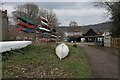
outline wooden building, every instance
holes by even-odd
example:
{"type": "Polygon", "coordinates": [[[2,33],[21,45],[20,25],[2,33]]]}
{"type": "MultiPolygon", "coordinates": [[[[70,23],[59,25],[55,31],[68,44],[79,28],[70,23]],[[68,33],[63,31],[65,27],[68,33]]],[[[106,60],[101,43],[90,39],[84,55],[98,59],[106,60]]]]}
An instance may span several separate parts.
{"type": "Polygon", "coordinates": [[[104,38],[104,46],[107,47],[111,47],[111,33],[108,31],[104,32],[102,35],[104,38]]]}
{"type": "Polygon", "coordinates": [[[92,28],[90,29],[84,34],[83,33],[83,37],[84,37],[86,42],[95,42],[97,37],[98,37],[98,35],[92,28]]]}
{"type": "Polygon", "coordinates": [[[62,26],[60,27],[63,32],[64,32],[65,36],[64,35],[65,41],[69,41],[69,42],[73,41],[74,43],[74,41],[79,42],[94,42],[98,44],[96,45],[103,45],[104,41],[104,36],[102,36],[102,34],[110,29],[112,25],[111,26],[111,22],[104,22],[106,23],[101,23],[92,25],[78,26],[78,27],[74,29],[74,32],[73,29],[69,30],[71,28],[68,26],[62,26]]]}

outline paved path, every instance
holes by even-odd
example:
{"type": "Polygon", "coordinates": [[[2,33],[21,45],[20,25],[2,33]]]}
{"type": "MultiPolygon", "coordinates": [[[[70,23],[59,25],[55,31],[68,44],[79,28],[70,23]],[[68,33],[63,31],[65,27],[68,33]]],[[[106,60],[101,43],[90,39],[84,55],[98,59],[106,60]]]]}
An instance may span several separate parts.
{"type": "Polygon", "coordinates": [[[93,78],[118,78],[118,57],[112,54],[106,52],[102,50],[92,47],[88,46],[84,44],[78,44],[80,48],[82,48],[85,53],[87,57],[93,73],[93,78]]]}

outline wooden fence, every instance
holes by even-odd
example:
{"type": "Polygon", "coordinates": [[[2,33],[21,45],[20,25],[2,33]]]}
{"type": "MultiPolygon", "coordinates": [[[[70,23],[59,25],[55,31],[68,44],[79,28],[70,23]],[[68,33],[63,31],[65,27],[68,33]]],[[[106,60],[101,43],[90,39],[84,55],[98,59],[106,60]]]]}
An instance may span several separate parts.
{"type": "Polygon", "coordinates": [[[111,41],[111,47],[115,48],[120,49],[120,38],[112,38],[111,41]]]}

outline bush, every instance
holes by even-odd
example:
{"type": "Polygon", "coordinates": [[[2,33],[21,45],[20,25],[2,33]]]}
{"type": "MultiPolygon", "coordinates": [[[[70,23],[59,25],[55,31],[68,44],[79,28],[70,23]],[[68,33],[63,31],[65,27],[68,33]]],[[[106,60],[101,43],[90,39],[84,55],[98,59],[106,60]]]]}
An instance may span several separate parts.
{"type": "Polygon", "coordinates": [[[73,47],[77,47],[77,45],[75,44],[73,44],[73,47]]]}

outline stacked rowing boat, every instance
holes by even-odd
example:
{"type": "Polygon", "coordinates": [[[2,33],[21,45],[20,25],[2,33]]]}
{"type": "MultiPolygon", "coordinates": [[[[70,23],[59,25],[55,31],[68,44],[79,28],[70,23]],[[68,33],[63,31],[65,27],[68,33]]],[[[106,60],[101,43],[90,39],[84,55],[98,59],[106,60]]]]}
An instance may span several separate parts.
{"type": "Polygon", "coordinates": [[[18,27],[19,25],[18,30],[19,31],[23,31],[29,33],[34,33],[34,29],[35,29],[37,24],[33,22],[28,19],[24,18],[21,16],[17,16],[16,18],[18,22],[18,27]]]}
{"type": "Polygon", "coordinates": [[[33,42],[31,41],[8,41],[4,42],[0,42],[0,53],[13,50],[22,48],[26,47],[26,46],[31,44],[33,42]]]}

